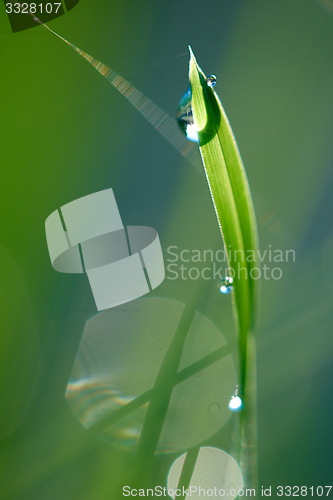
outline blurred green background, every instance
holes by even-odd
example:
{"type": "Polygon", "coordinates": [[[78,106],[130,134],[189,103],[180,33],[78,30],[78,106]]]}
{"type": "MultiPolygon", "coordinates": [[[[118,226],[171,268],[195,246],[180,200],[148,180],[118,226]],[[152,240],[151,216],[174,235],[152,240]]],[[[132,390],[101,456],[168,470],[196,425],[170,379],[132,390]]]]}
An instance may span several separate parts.
{"type": "MultiPolygon", "coordinates": [[[[333,9],[330,0],[206,0],[119,2],[81,0],[73,10],[50,23],[51,28],[122,75],[173,117],[179,100],[187,87],[188,47],[190,43],[204,72],[217,75],[216,89],[228,114],[245,164],[256,207],[261,249],[295,249],[297,262],[282,263],[283,277],[279,280],[262,280],[261,304],[257,346],[258,356],[259,485],[330,485],[333,467],[332,448],[333,310],[332,306],[333,278],[332,250],[333,178],[333,9]]],[[[171,244],[183,249],[219,249],[221,244],[205,178],[180,156],[108,82],[67,46],[40,26],[13,35],[2,4],[0,11],[1,65],[1,199],[0,284],[1,296],[0,343],[0,498],[25,500],[66,499],[92,500],[122,498],[121,487],[132,482],[133,456],[105,444],[87,434],[68,408],[64,395],[85,324],[96,312],[86,276],[58,274],[51,268],[43,224],[50,213],[67,202],[112,186],[124,224],[152,226],[158,231],[164,253],[171,244]]],[[[219,294],[213,281],[207,295],[207,283],[166,279],[151,295],[187,302],[194,292],[204,294],[200,311],[213,321],[229,341],[233,336],[230,299],[219,294]]],[[[151,474],[156,484],[165,484],[167,472],[177,455],[158,456],[151,474]]],[[[219,447],[219,434],[208,442],[219,447]]]]}

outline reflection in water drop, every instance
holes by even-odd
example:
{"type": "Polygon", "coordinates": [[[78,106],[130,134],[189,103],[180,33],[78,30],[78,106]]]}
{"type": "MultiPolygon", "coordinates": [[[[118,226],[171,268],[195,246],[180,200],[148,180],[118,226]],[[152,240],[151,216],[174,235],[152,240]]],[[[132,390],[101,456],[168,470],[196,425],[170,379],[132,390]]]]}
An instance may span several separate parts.
{"type": "Polygon", "coordinates": [[[195,142],[199,142],[198,136],[197,129],[194,123],[193,112],[191,103],[192,99],[191,89],[189,85],[188,89],[185,93],[180,100],[178,107],[176,116],[178,125],[187,138],[191,141],[195,142]]]}
{"type": "Polygon", "coordinates": [[[206,81],[207,85],[211,87],[215,86],[215,85],[217,81],[217,79],[215,75],[209,75],[208,77],[207,75],[206,81]]]}
{"type": "Polygon", "coordinates": [[[233,282],[233,278],[228,276],[227,276],[220,281],[219,286],[220,293],[227,294],[231,292],[233,288],[232,284],[233,282]]]}
{"type": "Polygon", "coordinates": [[[228,407],[231,411],[236,412],[240,411],[242,409],[243,403],[240,397],[238,396],[233,396],[230,401],[228,407]]]}

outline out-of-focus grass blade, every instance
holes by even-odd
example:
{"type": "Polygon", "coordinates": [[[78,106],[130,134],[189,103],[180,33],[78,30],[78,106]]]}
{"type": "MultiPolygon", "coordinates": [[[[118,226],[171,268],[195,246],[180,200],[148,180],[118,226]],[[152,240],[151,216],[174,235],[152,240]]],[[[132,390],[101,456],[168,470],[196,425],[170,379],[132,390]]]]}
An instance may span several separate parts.
{"type": "Polygon", "coordinates": [[[258,236],[255,215],[248,181],[236,141],[224,110],[215,91],[207,84],[205,75],[198,65],[190,48],[190,66],[189,75],[191,87],[194,122],[198,130],[200,149],[210,192],[226,250],[229,256],[229,270],[234,269],[233,296],[234,311],[238,330],[240,373],[240,393],[244,401],[244,409],[241,416],[242,435],[241,462],[245,483],[253,486],[256,481],[256,429],[255,346],[253,334],[258,291],[257,281],[259,272],[258,255],[258,236]]]}

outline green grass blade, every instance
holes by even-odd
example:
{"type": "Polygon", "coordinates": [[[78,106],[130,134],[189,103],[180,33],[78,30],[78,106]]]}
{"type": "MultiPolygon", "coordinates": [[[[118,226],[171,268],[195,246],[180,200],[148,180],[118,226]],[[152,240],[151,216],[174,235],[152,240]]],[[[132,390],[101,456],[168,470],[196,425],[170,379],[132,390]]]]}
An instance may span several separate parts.
{"type": "Polygon", "coordinates": [[[246,347],[248,331],[253,328],[256,304],[257,286],[258,266],[258,238],[254,210],[247,177],[233,133],[223,108],[213,88],[209,87],[206,82],[206,77],[198,65],[191,50],[190,69],[190,80],[192,92],[192,104],[195,123],[199,131],[200,148],[213,203],[226,250],[230,254],[229,267],[235,271],[233,296],[240,344],[241,382],[241,391],[244,385],[246,366],[246,347]]]}
{"type": "Polygon", "coordinates": [[[192,94],[192,105],[194,121],[198,131],[200,149],[209,188],[228,259],[229,270],[234,279],[233,299],[234,311],[238,334],[240,373],[240,394],[245,405],[240,417],[241,428],[240,445],[240,454],[241,466],[245,483],[249,487],[256,487],[257,479],[257,459],[256,412],[256,376],[255,343],[253,331],[257,306],[258,284],[257,280],[260,275],[260,268],[258,256],[258,238],[256,221],[250,189],[245,171],[235,138],[224,110],[215,91],[206,83],[206,76],[198,65],[190,48],[190,65],[189,76],[192,94]]]}

